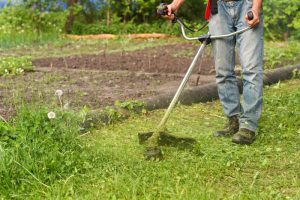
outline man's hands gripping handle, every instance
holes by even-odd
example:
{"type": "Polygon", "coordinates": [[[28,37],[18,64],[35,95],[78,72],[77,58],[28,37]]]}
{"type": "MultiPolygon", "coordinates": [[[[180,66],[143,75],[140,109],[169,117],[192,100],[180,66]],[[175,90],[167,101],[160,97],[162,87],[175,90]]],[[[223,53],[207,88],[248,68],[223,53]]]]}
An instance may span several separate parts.
{"type": "Polygon", "coordinates": [[[169,5],[165,3],[160,3],[158,7],[157,8],[157,14],[168,20],[173,20],[175,19],[175,15],[172,9],[171,5],[169,5]]]}
{"type": "Polygon", "coordinates": [[[252,11],[248,11],[247,13],[247,17],[246,18],[250,21],[252,21],[254,17],[253,12],[252,11]]]}
{"type": "MultiPolygon", "coordinates": [[[[177,11],[173,9],[171,4],[167,5],[169,4],[164,3],[160,3],[158,7],[157,8],[157,14],[168,20],[174,20],[175,18],[175,14],[173,14],[177,11]]],[[[257,22],[252,20],[255,18],[257,21],[256,17],[257,18],[252,11],[248,11],[246,16],[245,19],[250,27],[256,26],[257,22]]]]}

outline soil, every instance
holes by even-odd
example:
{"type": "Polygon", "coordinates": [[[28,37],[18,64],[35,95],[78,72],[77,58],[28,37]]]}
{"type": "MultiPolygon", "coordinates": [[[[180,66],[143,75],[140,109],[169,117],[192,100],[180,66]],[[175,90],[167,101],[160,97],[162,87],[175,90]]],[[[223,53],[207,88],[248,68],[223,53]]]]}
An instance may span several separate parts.
{"type": "MultiPolygon", "coordinates": [[[[41,67],[67,68],[78,69],[95,69],[103,71],[113,71],[118,70],[146,72],[159,73],[177,73],[181,74],[186,72],[197,50],[197,46],[186,44],[178,44],[174,45],[170,45],[155,47],[137,51],[106,54],[105,50],[102,54],[94,55],[90,55],[72,56],[56,58],[45,58],[36,60],[32,63],[36,66],[41,67]]],[[[201,74],[209,75],[213,73],[213,65],[211,56],[207,55],[201,59],[201,67],[202,65],[201,74]]]]}
{"type": "MultiPolygon", "coordinates": [[[[122,101],[134,99],[139,99],[163,93],[167,91],[177,89],[198,47],[186,44],[177,44],[144,49],[136,51],[108,54],[72,56],[56,58],[46,58],[34,60],[35,72],[25,74],[21,76],[9,77],[0,77],[0,93],[1,105],[0,114],[6,118],[11,117],[14,113],[14,106],[17,101],[39,101],[45,104],[58,106],[58,102],[57,98],[54,94],[58,88],[64,91],[63,99],[65,104],[67,103],[73,108],[81,108],[87,106],[92,109],[96,109],[114,104],[114,102],[118,100],[122,101]]],[[[200,74],[199,85],[209,83],[214,81],[214,72],[212,69],[212,60],[209,55],[202,59],[202,68],[200,73],[197,74],[198,66],[188,83],[188,87],[195,86],[200,74]]]]}

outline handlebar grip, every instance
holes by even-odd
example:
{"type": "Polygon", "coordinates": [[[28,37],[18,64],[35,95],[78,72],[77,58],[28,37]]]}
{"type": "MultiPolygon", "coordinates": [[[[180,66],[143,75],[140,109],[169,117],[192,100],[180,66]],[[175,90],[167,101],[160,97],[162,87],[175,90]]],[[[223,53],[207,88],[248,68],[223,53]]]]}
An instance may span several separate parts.
{"type": "Polygon", "coordinates": [[[164,3],[160,3],[158,7],[157,8],[157,14],[163,16],[168,14],[168,10],[167,5],[169,4],[164,3]]]}
{"type": "Polygon", "coordinates": [[[252,11],[248,11],[247,14],[247,16],[250,21],[253,20],[254,16],[252,11]]]}

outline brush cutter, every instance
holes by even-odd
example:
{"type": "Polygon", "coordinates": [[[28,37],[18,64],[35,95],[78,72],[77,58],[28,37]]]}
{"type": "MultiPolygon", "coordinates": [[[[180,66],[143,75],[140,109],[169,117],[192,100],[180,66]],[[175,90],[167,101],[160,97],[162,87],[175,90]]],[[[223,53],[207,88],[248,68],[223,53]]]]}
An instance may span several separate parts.
{"type": "MultiPolygon", "coordinates": [[[[249,27],[245,28],[241,30],[228,34],[220,35],[210,35],[209,33],[205,35],[201,35],[197,37],[188,37],[185,32],[185,28],[191,30],[184,22],[175,15],[174,16],[173,23],[179,23],[183,37],[187,40],[192,41],[197,40],[202,43],[196,54],[181,83],[171,102],[162,119],[154,132],[140,133],[138,135],[140,144],[146,143],[147,145],[144,155],[147,160],[151,159],[155,159],[161,160],[163,157],[161,150],[158,146],[163,145],[184,146],[197,143],[195,139],[186,137],[180,137],[170,134],[165,131],[165,125],[169,117],[185,87],[195,67],[199,57],[201,57],[203,53],[205,48],[212,40],[217,39],[222,39],[234,36],[242,33],[252,28],[249,27]]],[[[166,15],[168,11],[167,4],[163,3],[159,5],[157,12],[160,15],[166,15]]],[[[249,20],[253,20],[253,14],[251,10],[247,14],[249,20]]]]}

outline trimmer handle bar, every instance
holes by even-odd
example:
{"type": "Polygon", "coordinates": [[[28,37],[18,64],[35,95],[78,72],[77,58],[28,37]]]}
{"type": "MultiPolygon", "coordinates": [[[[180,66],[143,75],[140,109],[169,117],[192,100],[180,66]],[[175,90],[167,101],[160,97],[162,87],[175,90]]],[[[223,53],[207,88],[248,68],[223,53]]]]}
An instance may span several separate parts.
{"type": "MultiPolygon", "coordinates": [[[[185,28],[186,29],[190,30],[178,16],[174,13],[174,19],[171,21],[174,23],[178,22],[180,24],[181,30],[183,37],[187,40],[198,40],[202,43],[205,39],[207,42],[207,44],[210,43],[211,39],[222,39],[236,35],[242,33],[252,28],[248,27],[241,30],[229,34],[217,35],[210,35],[209,33],[205,35],[201,35],[198,37],[188,37],[185,32],[185,28]]],[[[157,14],[161,16],[169,15],[168,14],[168,8],[166,3],[160,3],[158,7],[157,8],[157,14]]],[[[248,11],[247,14],[247,16],[250,21],[253,20],[254,16],[252,11],[248,11]]]]}

